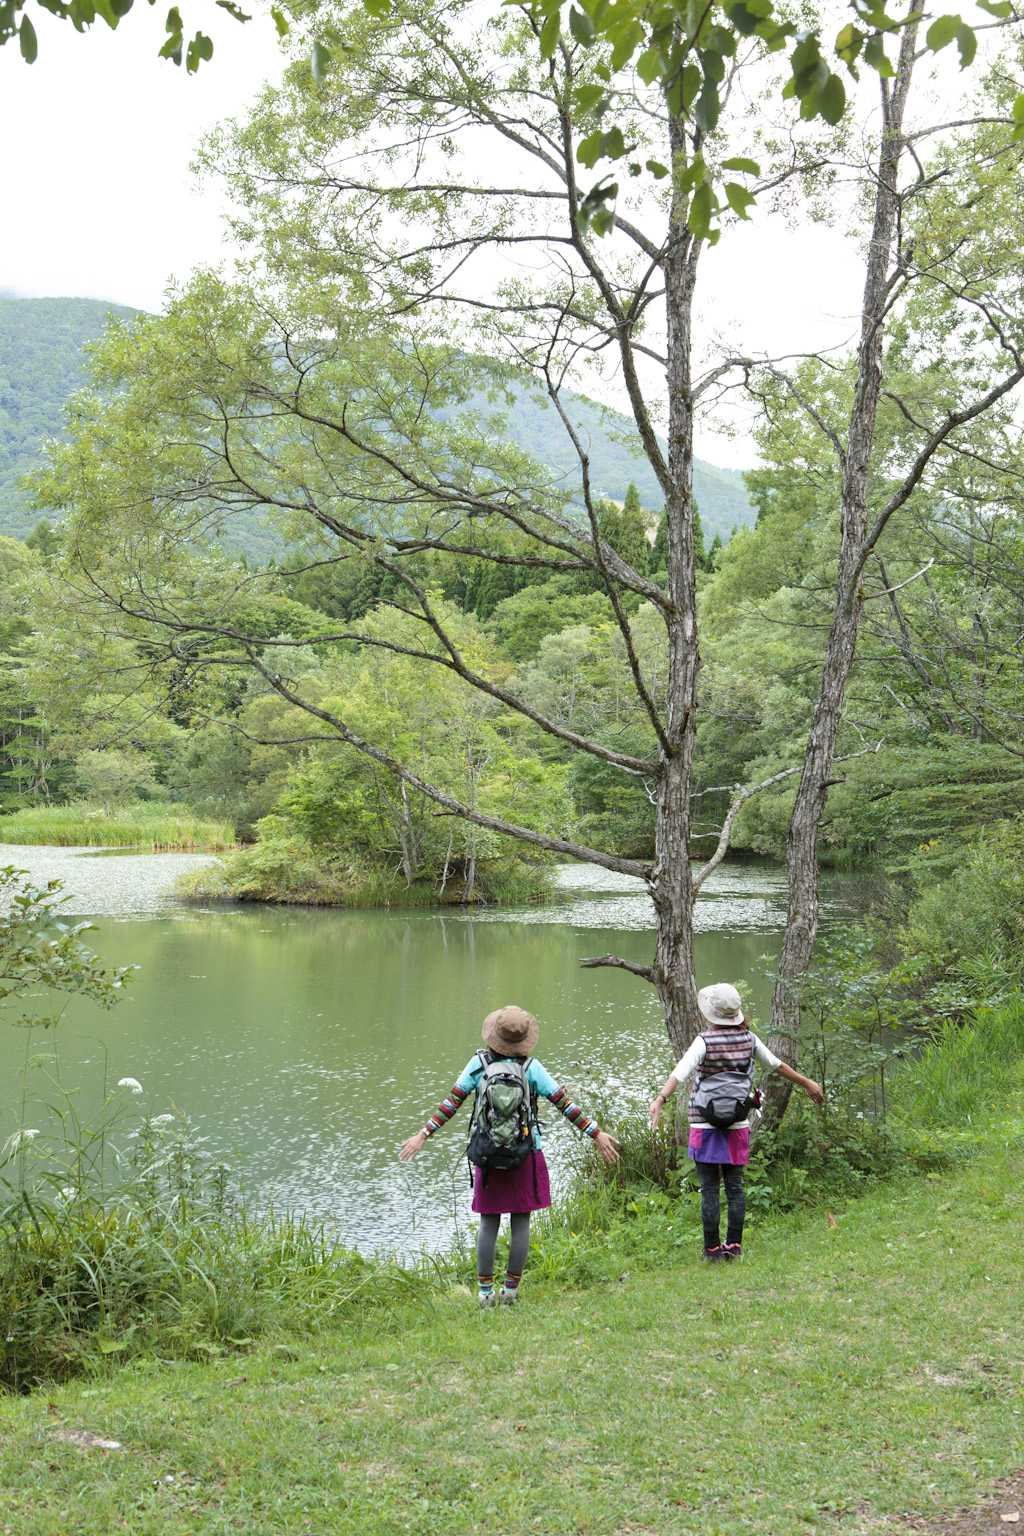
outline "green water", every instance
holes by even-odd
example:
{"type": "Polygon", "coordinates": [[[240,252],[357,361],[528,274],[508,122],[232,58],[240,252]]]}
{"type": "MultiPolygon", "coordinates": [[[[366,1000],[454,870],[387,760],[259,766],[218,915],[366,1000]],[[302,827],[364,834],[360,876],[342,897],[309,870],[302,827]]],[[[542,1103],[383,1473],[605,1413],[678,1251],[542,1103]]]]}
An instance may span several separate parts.
{"type": "MultiPolygon", "coordinates": [[[[624,972],[580,970],[579,958],[611,951],[640,962],[651,958],[651,906],[637,883],[590,868],[564,871],[564,899],[557,907],[451,916],[433,912],[343,912],[247,907],[189,910],[162,896],[169,856],[89,859],[68,851],[19,849],[19,861],[40,877],[58,871],[98,923],[90,942],[111,964],[139,966],[129,999],[106,1015],[86,1003],[71,1002],[57,1031],[42,1035],[10,1027],[0,1032],[4,1136],[19,1122],[46,1130],[51,1067],[29,1071],[30,1101],[20,1109],[22,1065],[27,1055],[57,1049],[61,1082],[82,1089],[79,1105],[87,1112],[121,1076],[139,1080],[144,1092],[132,1102],[156,1115],[174,1105],[186,1110],[211,1150],[233,1159],[251,1195],[335,1218],[354,1246],[431,1247],[469,1217],[463,1128],[458,1121],[430,1143],[415,1165],[397,1163],[399,1142],[419,1127],[478,1046],[481,1018],[494,1008],[513,1001],[535,1012],[543,1023],[537,1054],[557,1079],[585,1084],[589,1061],[608,1067],[619,1080],[636,1079],[642,1062],[669,1060],[654,993],[624,972]]],[[[728,979],[739,985],[756,1019],[765,1015],[770,985],[760,972],[778,947],[785,898],[781,871],[735,867],[723,871],[699,909],[698,980],[728,979]]],[[[571,1128],[559,1122],[545,1141],[555,1172],[571,1128]]]]}

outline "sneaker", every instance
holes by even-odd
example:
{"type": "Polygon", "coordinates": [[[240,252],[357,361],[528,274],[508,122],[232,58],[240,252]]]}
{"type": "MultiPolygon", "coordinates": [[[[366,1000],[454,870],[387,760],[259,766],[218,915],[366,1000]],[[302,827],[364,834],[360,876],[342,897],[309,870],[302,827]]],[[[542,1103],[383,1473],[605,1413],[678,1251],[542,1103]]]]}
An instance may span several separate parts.
{"type": "Polygon", "coordinates": [[[721,1245],[710,1249],[706,1247],[702,1249],[702,1257],[706,1262],[711,1263],[721,1262],[728,1257],[725,1249],[721,1245]]]}
{"type": "Polygon", "coordinates": [[[742,1248],[740,1243],[725,1244],[722,1252],[725,1259],[730,1261],[734,1260],[738,1260],[742,1258],[742,1248]]]}
{"type": "Polygon", "coordinates": [[[502,1306],[511,1306],[517,1304],[518,1300],[518,1291],[511,1291],[503,1288],[499,1297],[499,1301],[502,1306]]]}
{"type": "Polygon", "coordinates": [[[478,1302],[480,1309],[493,1309],[497,1303],[497,1299],[494,1292],[479,1294],[478,1302]]]}

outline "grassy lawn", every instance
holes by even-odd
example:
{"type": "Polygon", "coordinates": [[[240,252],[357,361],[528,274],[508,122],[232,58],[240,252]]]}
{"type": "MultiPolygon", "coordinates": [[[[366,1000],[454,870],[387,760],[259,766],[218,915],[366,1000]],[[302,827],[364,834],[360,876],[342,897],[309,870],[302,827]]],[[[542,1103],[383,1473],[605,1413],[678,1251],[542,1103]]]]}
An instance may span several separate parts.
{"type": "Polygon", "coordinates": [[[834,1228],[821,1210],[775,1220],[750,1233],[743,1265],[702,1269],[694,1251],[675,1268],[627,1275],[612,1285],[577,1292],[526,1279],[519,1308],[480,1315],[470,1291],[440,1294],[433,1309],[401,1313],[391,1324],[348,1325],[314,1339],[279,1343],[182,1366],[149,1361],[0,1403],[0,1530],[19,1536],[197,1531],[422,1533],[579,1533],[584,1536],[901,1531],[904,1516],[933,1516],[966,1504],[1024,1461],[1021,1306],[1023,1157],[1020,1146],[997,1136],[969,1167],[876,1191],[838,1212],[834,1228]],[[121,1450],[79,1449],[52,1436],[61,1429],[89,1430],[121,1441],[121,1450]]]}

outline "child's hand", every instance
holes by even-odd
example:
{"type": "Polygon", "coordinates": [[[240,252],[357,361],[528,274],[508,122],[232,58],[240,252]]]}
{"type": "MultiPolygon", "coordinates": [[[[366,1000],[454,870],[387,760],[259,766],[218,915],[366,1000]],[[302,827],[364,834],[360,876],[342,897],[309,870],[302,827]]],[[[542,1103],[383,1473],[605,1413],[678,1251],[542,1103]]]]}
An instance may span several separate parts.
{"type": "Polygon", "coordinates": [[[421,1130],[403,1143],[398,1155],[402,1162],[412,1160],[421,1151],[427,1139],[425,1131],[421,1130]]]}
{"type": "Polygon", "coordinates": [[[822,1086],[813,1080],[807,1080],[805,1087],[809,1096],[816,1105],[822,1106],[824,1101],[824,1095],[822,1086]]]}
{"type": "Polygon", "coordinates": [[[650,1104],[649,1113],[651,1122],[652,1130],[656,1130],[659,1123],[661,1110],[665,1101],[659,1096],[650,1104]]]}
{"type": "Polygon", "coordinates": [[[619,1160],[619,1154],[617,1150],[618,1140],[606,1132],[600,1130],[594,1139],[599,1152],[604,1161],[609,1165],[615,1165],[619,1160]]]}

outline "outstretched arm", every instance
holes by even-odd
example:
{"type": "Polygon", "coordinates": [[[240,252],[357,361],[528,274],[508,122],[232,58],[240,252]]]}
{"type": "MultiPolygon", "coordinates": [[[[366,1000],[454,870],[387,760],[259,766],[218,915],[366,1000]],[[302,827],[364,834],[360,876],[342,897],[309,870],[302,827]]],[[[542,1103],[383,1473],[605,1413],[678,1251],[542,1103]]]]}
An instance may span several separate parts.
{"type": "Polygon", "coordinates": [[[673,1073],[668,1078],[665,1084],[651,1105],[649,1110],[652,1126],[656,1131],[659,1121],[662,1107],[674,1093],[678,1085],[677,1076],[673,1073]]]}
{"type": "Polygon", "coordinates": [[[558,1087],[555,1092],[549,1095],[550,1101],[576,1128],[593,1139],[601,1156],[606,1163],[612,1165],[618,1161],[617,1139],[604,1131],[572,1101],[567,1088],[563,1085],[558,1087]]]}
{"type": "Polygon", "coordinates": [[[820,1084],[800,1074],[784,1063],[780,1063],[776,1070],[778,1074],[791,1081],[805,1091],[815,1104],[822,1106],[824,1099],[823,1089],[820,1084]]]}
{"type": "Polygon", "coordinates": [[[428,1139],[454,1116],[468,1096],[468,1091],[455,1084],[435,1111],[431,1114],[423,1128],[404,1142],[399,1152],[399,1158],[403,1161],[412,1160],[422,1149],[428,1139]]]}

